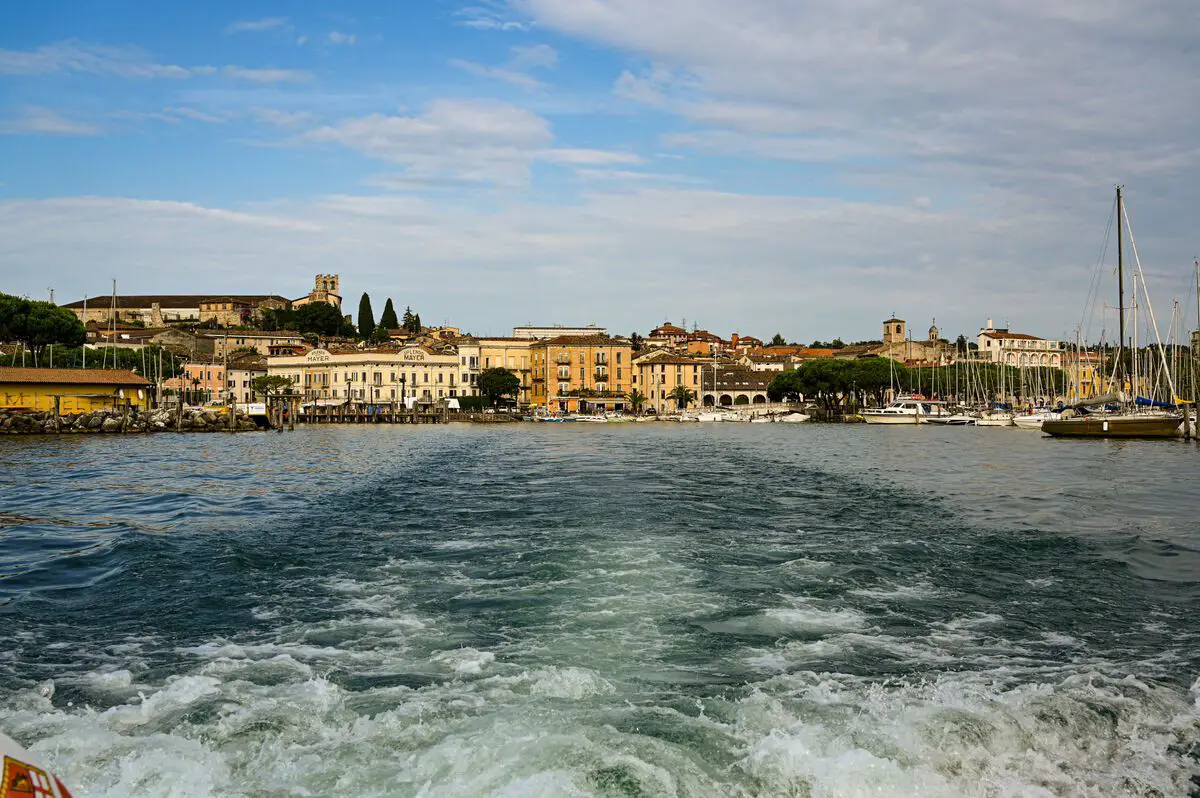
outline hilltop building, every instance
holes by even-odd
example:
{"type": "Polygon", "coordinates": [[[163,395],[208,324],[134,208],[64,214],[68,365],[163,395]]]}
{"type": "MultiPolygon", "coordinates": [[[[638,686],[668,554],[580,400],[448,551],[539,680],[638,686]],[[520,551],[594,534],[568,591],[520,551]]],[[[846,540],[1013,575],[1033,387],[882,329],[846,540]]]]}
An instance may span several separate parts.
{"type": "Polygon", "coordinates": [[[342,296],[340,288],[340,276],[336,274],[316,274],[314,281],[314,287],[309,294],[291,301],[291,307],[296,308],[315,302],[323,302],[336,306],[340,311],[342,303],[342,296]]]}
{"type": "Polygon", "coordinates": [[[1061,341],[1041,338],[1023,333],[1014,333],[1006,328],[995,328],[992,319],[987,319],[987,326],[981,329],[978,336],[978,357],[981,359],[1013,366],[1044,366],[1062,368],[1063,348],[1061,341]]]}
{"type": "Polygon", "coordinates": [[[292,305],[288,299],[275,295],[119,295],[115,297],[111,296],[90,297],[62,306],[74,313],[84,324],[110,325],[125,322],[139,323],[147,327],[160,328],[169,323],[211,324],[223,327],[249,324],[261,317],[263,309],[286,309],[292,305]]]}

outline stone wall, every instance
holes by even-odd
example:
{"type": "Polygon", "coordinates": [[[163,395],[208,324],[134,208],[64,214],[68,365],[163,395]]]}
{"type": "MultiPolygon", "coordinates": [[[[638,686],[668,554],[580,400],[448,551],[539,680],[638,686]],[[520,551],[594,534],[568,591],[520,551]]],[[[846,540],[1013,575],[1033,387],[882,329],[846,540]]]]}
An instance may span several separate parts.
{"type": "MultiPolygon", "coordinates": [[[[52,412],[17,413],[0,410],[0,434],[64,434],[87,433],[139,433],[169,431],[213,432],[230,430],[228,420],[225,416],[205,411],[185,411],[181,420],[177,411],[166,410],[140,411],[130,407],[129,412],[107,409],[86,413],[68,414],[57,416],[52,412]]],[[[238,414],[235,426],[238,431],[257,430],[258,426],[246,416],[238,414]]]]}

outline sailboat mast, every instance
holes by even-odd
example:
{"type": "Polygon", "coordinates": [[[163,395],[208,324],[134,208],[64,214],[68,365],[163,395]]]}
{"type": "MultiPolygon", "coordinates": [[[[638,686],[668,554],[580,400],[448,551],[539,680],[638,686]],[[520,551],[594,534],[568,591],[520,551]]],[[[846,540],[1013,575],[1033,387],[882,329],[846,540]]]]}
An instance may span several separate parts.
{"type": "MultiPolygon", "coordinates": [[[[1120,335],[1118,352],[1119,356],[1126,345],[1125,330],[1125,321],[1123,263],[1123,214],[1122,185],[1117,185],[1116,190],[1117,240],[1118,262],[1118,280],[1119,300],[1118,304],[1119,322],[1119,335],[1120,335]]],[[[1119,378],[1124,376],[1119,374],[1119,378]]],[[[1119,386],[1123,383],[1119,382],[1119,386]]]]}

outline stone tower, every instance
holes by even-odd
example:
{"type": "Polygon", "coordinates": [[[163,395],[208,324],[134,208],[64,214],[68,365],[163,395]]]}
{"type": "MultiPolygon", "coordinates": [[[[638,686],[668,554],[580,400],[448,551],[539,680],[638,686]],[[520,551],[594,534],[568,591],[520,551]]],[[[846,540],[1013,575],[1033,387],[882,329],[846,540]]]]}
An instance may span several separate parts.
{"type": "Polygon", "coordinates": [[[900,343],[906,341],[906,321],[893,317],[883,322],[883,344],[900,343]]]}
{"type": "Polygon", "coordinates": [[[314,288],[309,298],[309,302],[324,302],[335,306],[340,309],[342,298],[340,290],[340,276],[336,274],[316,274],[314,284],[314,288]]]}
{"type": "Polygon", "coordinates": [[[936,319],[933,319],[933,323],[929,329],[928,338],[929,342],[937,342],[940,337],[940,332],[936,325],[936,319]]]}

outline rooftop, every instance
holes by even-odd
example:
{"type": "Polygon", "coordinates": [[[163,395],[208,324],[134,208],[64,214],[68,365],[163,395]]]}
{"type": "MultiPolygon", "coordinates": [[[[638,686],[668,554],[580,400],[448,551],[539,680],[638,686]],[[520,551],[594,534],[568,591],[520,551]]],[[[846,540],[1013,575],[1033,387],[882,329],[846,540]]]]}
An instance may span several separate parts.
{"type": "Polygon", "coordinates": [[[1005,330],[983,330],[980,334],[991,338],[998,339],[1036,340],[1046,340],[1037,336],[1019,333],[1012,333],[1005,330]]]}
{"type": "Polygon", "coordinates": [[[148,386],[153,383],[143,377],[126,370],[106,369],[72,369],[0,367],[0,383],[35,384],[76,384],[132,386],[148,386]]]}
{"type": "Polygon", "coordinates": [[[627,339],[598,335],[564,335],[535,342],[537,346],[628,346],[629,342],[627,339]]]}
{"type": "MultiPolygon", "coordinates": [[[[115,301],[117,309],[136,309],[147,308],[156,303],[162,308],[197,307],[202,303],[226,301],[253,303],[271,300],[290,302],[286,298],[276,295],[241,295],[208,294],[204,295],[117,295],[115,301]]],[[[96,310],[103,310],[111,308],[114,302],[113,295],[91,297],[64,305],[64,308],[82,310],[85,304],[96,310]]]]}

